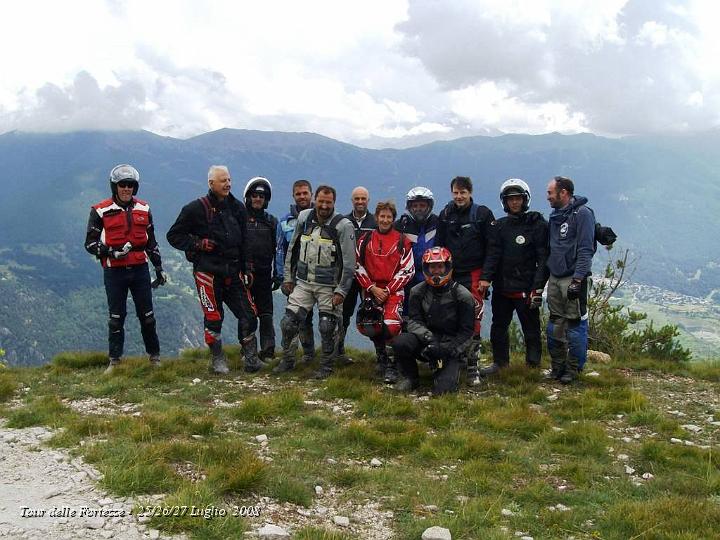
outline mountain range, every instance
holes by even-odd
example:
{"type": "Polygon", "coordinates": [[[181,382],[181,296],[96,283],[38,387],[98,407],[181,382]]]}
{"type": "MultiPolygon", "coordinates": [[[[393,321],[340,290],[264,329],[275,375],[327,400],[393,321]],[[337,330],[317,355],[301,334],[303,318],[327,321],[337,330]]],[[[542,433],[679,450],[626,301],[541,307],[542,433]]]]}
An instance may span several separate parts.
{"type": "MultiPolygon", "coordinates": [[[[402,209],[406,190],[416,185],[428,186],[436,195],[436,212],[450,199],[449,182],[456,175],[470,176],[475,183],[474,199],[501,215],[498,187],[507,177],[523,177],[533,190],[532,208],[550,213],[545,197],[546,182],[557,173],[574,179],[578,195],[587,196],[598,220],[613,227],[619,236],[618,247],[630,249],[636,262],[633,280],[686,294],[707,297],[720,287],[718,212],[720,205],[720,131],[683,136],[641,136],[610,139],[589,134],[506,135],[441,141],[405,149],[365,149],[315,134],[224,129],[183,140],[142,132],[79,132],[54,134],[11,132],[0,135],[0,231],[0,294],[0,344],[13,364],[40,364],[62,349],[105,349],[106,308],[99,265],[82,248],[90,205],[108,196],[108,173],[116,163],[131,163],[141,172],[140,198],[150,201],[166,266],[174,283],[156,294],[158,319],[165,354],[202,343],[201,320],[184,258],[168,246],[163,236],[183,205],[206,191],[206,171],[210,164],[227,164],[238,195],[249,177],[264,175],[274,184],[270,211],[280,216],[288,209],[292,181],[307,177],[315,186],[325,182],[338,188],[338,209],[349,212],[351,187],[366,185],[374,202],[392,197],[402,209]]],[[[138,336],[131,315],[128,319],[128,350],[137,353],[138,336]]],[[[608,256],[598,250],[597,269],[606,262],[608,256]]]]}

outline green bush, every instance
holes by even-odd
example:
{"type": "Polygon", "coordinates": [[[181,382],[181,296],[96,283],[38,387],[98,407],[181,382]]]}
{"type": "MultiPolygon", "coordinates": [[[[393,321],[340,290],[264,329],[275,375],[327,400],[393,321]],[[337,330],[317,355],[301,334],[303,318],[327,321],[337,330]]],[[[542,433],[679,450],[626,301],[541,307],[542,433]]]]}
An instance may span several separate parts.
{"type": "Polygon", "coordinates": [[[647,314],[628,309],[621,303],[611,301],[618,290],[627,283],[625,276],[628,266],[628,250],[616,261],[609,260],[605,268],[603,278],[593,283],[588,304],[589,324],[589,340],[592,348],[605,352],[614,357],[639,357],[646,356],[657,360],[677,362],[688,362],[691,358],[691,351],[681,345],[677,339],[679,332],[677,325],[664,325],[657,329],[652,321],[647,323],[647,314]]]}

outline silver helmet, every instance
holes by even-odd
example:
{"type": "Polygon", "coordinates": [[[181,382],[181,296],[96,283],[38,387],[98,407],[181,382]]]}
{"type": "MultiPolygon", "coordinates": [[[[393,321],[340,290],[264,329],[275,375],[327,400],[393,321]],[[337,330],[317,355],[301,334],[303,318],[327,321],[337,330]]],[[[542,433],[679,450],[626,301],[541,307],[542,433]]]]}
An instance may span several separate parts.
{"type": "Polygon", "coordinates": [[[423,223],[432,212],[434,204],[434,197],[432,191],[425,187],[420,186],[412,188],[407,194],[406,199],[406,209],[408,214],[418,223],[423,223]],[[429,205],[427,211],[421,212],[417,211],[413,212],[410,208],[412,201],[426,201],[429,205]]]}
{"type": "Polygon", "coordinates": [[[531,198],[531,194],[530,189],[527,183],[521,179],[515,178],[510,178],[501,185],[500,192],[500,199],[502,203],[504,211],[508,213],[509,209],[506,203],[506,198],[513,195],[519,195],[523,197],[523,203],[521,211],[525,212],[529,209],[531,198]]]}
{"type": "Polygon", "coordinates": [[[140,176],[138,171],[132,166],[128,164],[121,164],[116,166],[111,170],[110,175],[111,190],[113,195],[117,195],[117,188],[119,183],[123,181],[129,181],[134,183],[133,192],[133,196],[138,193],[140,176]]]}

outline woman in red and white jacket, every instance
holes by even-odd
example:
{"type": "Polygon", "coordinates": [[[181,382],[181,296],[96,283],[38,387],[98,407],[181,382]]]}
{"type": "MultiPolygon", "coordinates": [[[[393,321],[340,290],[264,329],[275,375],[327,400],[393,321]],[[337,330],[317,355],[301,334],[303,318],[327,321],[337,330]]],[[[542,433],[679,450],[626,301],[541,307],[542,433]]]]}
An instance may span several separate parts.
{"type": "Polygon", "coordinates": [[[411,241],[404,235],[393,228],[393,224],[398,213],[393,202],[378,202],[375,212],[377,229],[367,233],[358,241],[356,278],[361,289],[363,299],[356,317],[359,332],[367,336],[373,341],[376,350],[378,374],[384,374],[385,383],[392,384],[396,382],[398,377],[396,365],[388,357],[386,346],[400,333],[402,324],[402,307],[404,299],[404,288],[414,276],[415,270],[411,241]]]}

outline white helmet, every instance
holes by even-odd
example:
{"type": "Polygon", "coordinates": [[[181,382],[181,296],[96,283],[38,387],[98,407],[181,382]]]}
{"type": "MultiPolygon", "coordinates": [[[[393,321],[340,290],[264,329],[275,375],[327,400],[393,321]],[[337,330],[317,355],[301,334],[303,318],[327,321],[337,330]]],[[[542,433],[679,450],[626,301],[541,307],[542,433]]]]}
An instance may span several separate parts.
{"type": "Polygon", "coordinates": [[[515,178],[510,178],[501,185],[500,192],[500,199],[502,203],[504,211],[508,213],[509,209],[506,203],[506,198],[512,195],[521,195],[523,198],[522,212],[526,212],[529,208],[531,199],[531,194],[530,189],[526,182],[521,179],[515,178]]]}
{"type": "Polygon", "coordinates": [[[413,188],[407,193],[406,200],[406,209],[409,215],[418,223],[423,223],[432,212],[434,204],[434,197],[432,191],[425,187],[418,186],[413,188]],[[428,210],[422,213],[417,211],[413,213],[410,209],[410,204],[414,201],[426,201],[429,205],[428,210]]]}
{"type": "Polygon", "coordinates": [[[111,170],[110,175],[111,190],[114,196],[117,194],[117,187],[120,182],[125,181],[134,183],[133,190],[133,195],[136,195],[138,191],[140,176],[138,171],[132,166],[128,164],[121,164],[116,166],[111,170]]]}
{"type": "Polygon", "coordinates": [[[267,208],[271,198],[272,191],[272,187],[270,182],[267,178],[258,176],[250,179],[245,186],[243,197],[244,196],[246,206],[250,206],[250,195],[255,192],[263,193],[265,196],[263,209],[267,208]]]}

